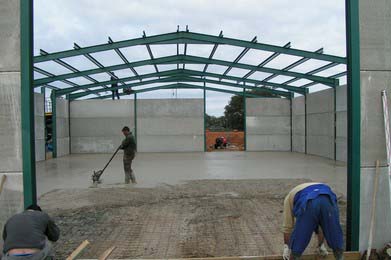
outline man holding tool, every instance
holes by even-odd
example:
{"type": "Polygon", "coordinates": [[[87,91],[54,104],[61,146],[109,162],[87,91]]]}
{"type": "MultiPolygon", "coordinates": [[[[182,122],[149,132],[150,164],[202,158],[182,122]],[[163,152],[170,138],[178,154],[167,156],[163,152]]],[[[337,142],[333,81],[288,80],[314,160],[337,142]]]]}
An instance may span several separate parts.
{"type": "Polygon", "coordinates": [[[136,144],[133,136],[131,132],[130,131],[129,127],[125,126],[124,128],[123,126],[122,132],[125,137],[121,144],[120,149],[124,150],[123,161],[124,165],[125,179],[125,184],[129,184],[130,180],[131,180],[133,184],[137,184],[134,173],[132,169],[132,162],[135,156],[136,148],[136,144]]]}
{"type": "Polygon", "coordinates": [[[327,256],[328,252],[324,244],[324,236],[328,244],[333,250],[334,255],[337,260],[343,259],[343,235],[339,220],[339,213],[337,201],[337,197],[330,187],[325,184],[319,183],[303,183],[292,189],[285,198],[284,202],[283,221],[284,244],[283,255],[284,260],[289,260],[291,252],[294,260],[299,259],[310,241],[313,232],[318,233],[318,253],[322,256],[327,256]]]}

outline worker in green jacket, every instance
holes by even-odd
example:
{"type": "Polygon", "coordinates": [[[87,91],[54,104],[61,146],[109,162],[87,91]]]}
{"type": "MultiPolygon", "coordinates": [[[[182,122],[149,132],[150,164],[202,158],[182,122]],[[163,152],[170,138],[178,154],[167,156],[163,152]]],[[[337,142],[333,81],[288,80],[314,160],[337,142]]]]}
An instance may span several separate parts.
{"type": "Polygon", "coordinates": [[[121,144],[120,149],[124,150],[123,161],[124,165],[125,179],[125,183],[129,185],[130,181],[134,184],[137,184],[134,173],[132,169],[132,162],[135,156],[136,149],[136,145],[135,140],[132,134],[130,131],[129,127],[125,126],[124,128],[123,126],[122,132],[125,137],[121,144]]]}

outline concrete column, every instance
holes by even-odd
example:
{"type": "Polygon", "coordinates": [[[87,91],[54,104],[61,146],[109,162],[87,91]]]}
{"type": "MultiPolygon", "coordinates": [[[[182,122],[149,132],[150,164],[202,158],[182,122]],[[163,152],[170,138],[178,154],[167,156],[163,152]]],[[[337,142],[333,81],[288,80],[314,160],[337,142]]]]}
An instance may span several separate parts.
{"type": "MultiPolygon", "coordinates": [[[[391,1],[387,0],[360,0],[360,58],[361,62],[360,66],[361,84],[361,185],[360,208],[360,250],[365,250],[367,246],[370,218],[371,201],[373,190],[373,186],[375,170],[375,161],[380,160],[381,166],[376,208],[375,229],[373,248],[382,248],[386,242],[391,242],[391,218],[389,177],[386,169],[387,164],[385,148],[385,139],[381,95],[381,90],[386,89],[389,99],[391,95],[391,36],[390,32],[391,24],[391,1]]],[[[391,105],[391,99],[387,100],[391,105]]]]}
{"type": "Polygon", "coordinates": [[[0,197],[0,230],[7,218],[22,209],[22,194],[23,190],[22,171],[22,150],[21,137],[20,88],[21,84],[20,75],[20,9],[18,0],[2,0],[0,3],[0,145],[0,178],[5,174],[7,177],[3,190],[0,197]]]}

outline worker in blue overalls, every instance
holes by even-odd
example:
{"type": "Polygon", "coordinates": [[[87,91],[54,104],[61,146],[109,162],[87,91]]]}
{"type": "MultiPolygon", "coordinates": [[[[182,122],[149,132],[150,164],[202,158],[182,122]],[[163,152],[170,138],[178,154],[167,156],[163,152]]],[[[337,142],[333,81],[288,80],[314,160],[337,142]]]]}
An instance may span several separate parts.
{"type": "Polygon", "coordinates": [[[313,232],[317,233],[318,237],[318,253],[322,256],[327,256],[328,252],[324,242],[324,237],[332,250],[336,259],[343,259],[343,235],[339,219],[339,213],[337,201],[337,197],[330,187],[325,184],[319,183],[303,183],[292,189],[285,198],[284,202],[283,221],[284,244],[283,255],[284,260],[289,260],[292,253],[293,259],[300,259],[301,256],[311,239],[313,232]]]}

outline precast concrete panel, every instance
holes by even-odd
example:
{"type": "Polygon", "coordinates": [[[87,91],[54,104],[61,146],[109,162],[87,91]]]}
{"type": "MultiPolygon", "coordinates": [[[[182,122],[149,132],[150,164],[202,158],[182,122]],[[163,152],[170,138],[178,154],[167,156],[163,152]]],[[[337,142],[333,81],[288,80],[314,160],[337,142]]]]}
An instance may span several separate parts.
{"type": "Polygon", "coordinates": [[[34,115],[35,131],[35,157],[36,161],[40,161],[45,160],[45,129],[44,98],[44,94],[34,93],[34,105],[35,111],[34,115]]]}
{"type": "Polygon", "coordinates": [[[59,157],[67,155],[70,153],[69,148],[70,143],[69,145],[70,140],[69,135],[69,101],[64,99],[58,98],[56,100],[56,127],[57,153],[57,157],[59,157]]]}
{"type": "Polygon", "coordinates": [[[248,98],[246,101],[246,145],[247,151],[291,151],[291,113],[290,100],[286,99],[272,98],[248,98]]]}
{"type": "Polygon", "coordinates": [[[292,146],[293,144],[292,150],[296,152],[305,153],[305,117],[306,119],[305,112],[305,98],[304,96],[300,96],[293,99],[292,102],[292,146]]]}
{"type": "Polygon", "coordinates": [[[121,131],[124,126],[128,126],[133,132],[134,128],[134,101],[129,99],[123,99],[121,100],[86,100],[72,101],[70,104],[70,117],[71,141],[71,153],[110,153],[114,152],[124,138],[121,131]]]}
{"type": "Polygon", "coordinates": [[[203,99],[141,99],[137,101],[137,122],[138,152],[200,152],[204,150],[204,103],[203,99]]]}
{"type": "Polygon", "coordinates": [[[335,132],[334,89],[327,89],[317,92],[311,93],[307,95],[307,153],[324,157],[334,159],[335,147],[334,148],[335,136],[335,132]]]}

